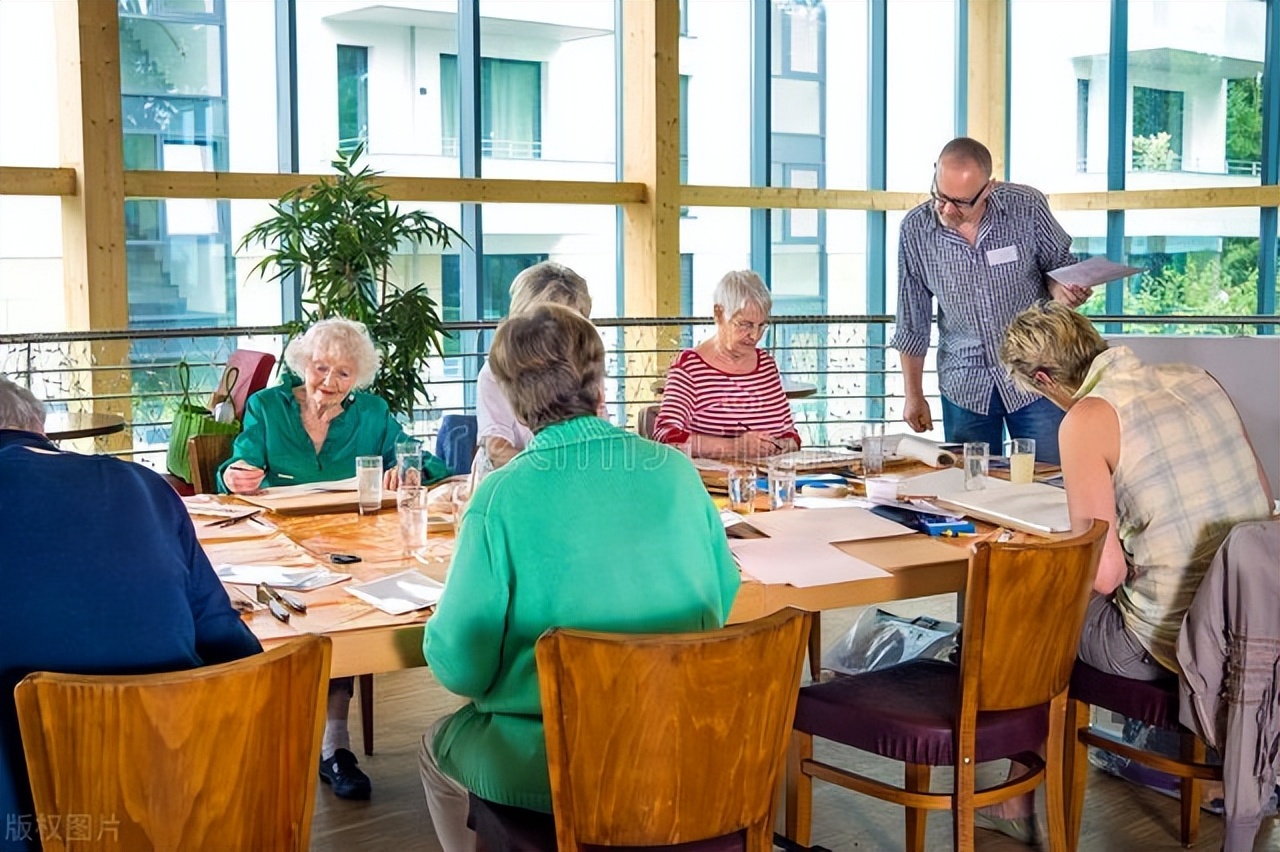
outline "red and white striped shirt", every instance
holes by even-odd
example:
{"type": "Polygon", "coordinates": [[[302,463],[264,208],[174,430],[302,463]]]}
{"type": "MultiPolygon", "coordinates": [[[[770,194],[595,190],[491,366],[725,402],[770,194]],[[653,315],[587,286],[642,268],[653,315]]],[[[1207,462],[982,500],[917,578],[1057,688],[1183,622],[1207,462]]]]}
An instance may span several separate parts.
{"type": "Polygon", "coordinates": [[[765,351],[757,349],[757,364],[751,372],[739,375],[727,373],[713,366],[693,349],[682,351],[668,372],[663,392],[663,399],[654,429],[654,439],[664,443],[685,443],[694,433],[722,437],[735,437],[748,431],[765,433],[777,439],[792,437],[799,446],[800,440],[774,359],[765,351]]]}

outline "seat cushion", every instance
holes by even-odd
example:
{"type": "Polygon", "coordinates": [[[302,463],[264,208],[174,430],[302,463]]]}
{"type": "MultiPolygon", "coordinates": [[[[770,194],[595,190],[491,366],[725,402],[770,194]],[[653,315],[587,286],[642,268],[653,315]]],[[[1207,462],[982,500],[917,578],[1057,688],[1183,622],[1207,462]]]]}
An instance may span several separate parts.
{"type": "Polygon", "coordinates": [[[1070,686],[1070,697],[1141,721],[1156,727],[1177,728],[1179,706],[1177,677],[1173,675],[1157,681],[1141,681],[1106,673],[1077,660],[1073,670],[1070,686]]]}
{"type": "MultiPolygon", "coordinates": [[[[469,795],[468,826],[477,832],[477,852],[556,852],[555,825],[553,815],[494,803],[469,795]]],[[[584,848],[593,852],[677,852],[745,852],[745,832],[737,832],[723,837],[667,846],[628,846],[608,847],[586,844],[584,848]]]]}
{"type": "MultiPolygon", "coordinates": [[[[795,729],[899,761],[929,765],[954,765],[954,728],[958,715],[959,668],[949,662],[924,660],[801,688],[795,719],[795,729]]],[[[1047,704],[1032,708],[978,713],[975,757],[978,762],[997,760],[1040,747],[1047,735],[1047,704]]]]}

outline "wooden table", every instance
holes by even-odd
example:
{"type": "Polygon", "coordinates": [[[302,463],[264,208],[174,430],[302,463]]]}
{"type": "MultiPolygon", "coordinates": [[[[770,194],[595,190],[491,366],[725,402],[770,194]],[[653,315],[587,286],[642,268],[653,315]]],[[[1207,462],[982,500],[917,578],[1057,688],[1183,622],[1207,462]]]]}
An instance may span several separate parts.
{"type": "MultiPolygon", "coordinates": [[[[899,537],[841,544],[842,549],[890,572],[888,577],[807,588],[762,583],[745,577],[730,615],[731,623],[750,620],[790,606],[814,612],[957,591],[963,589],[967,567],[965,540],[947,542],[914,533],[899,537]]],[[[249,625],[267,648],[303,632],[325,633],[333,640],[332,676],[379,673],[424,665],[422,643],[426,611],[397,617],[386,615],[348,594],[341,583],[305,594],[309,613],[294,616],[284,625],[262,610],[249,617],[249,625]]],[[[346,514],[271,518],[281,531],[322,560],[334,552],[360,555],[362,563],[332,567],[362,582],[412,567],[443,582],[452,552],[452,534],[433,536],[426,565],[402,556],[396,512],[385,510],[373,516],[346,514]]]]}
{"type": "Polygon", "coordinates": [[[45,434],[48,439],[55,442],[72,439],[104,436],[121,432],[125,427],[125,419],[118,414],[108,413],[79,411],[73,412],[61,411],[47,414],[45,422],[45,434]]]}

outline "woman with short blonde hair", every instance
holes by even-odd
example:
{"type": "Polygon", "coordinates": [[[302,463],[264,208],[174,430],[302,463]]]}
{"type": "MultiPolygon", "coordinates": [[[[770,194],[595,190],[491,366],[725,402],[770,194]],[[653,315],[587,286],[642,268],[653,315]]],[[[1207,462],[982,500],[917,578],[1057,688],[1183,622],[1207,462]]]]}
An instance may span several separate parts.
{"type": "Polygon", "coordinates": [[[1057,383],[1073,392],[1081,386],[1095,358],[1107,349],[1107,344],[1087,317],[1061,303],[1054,301],[1036,306],[1020,314],[1007,332],[1001,348],[1000,357],[1016,383],[1028,391],[1039,393],[1034,377],[1038,370],[1054,378],[1057,383]]]}

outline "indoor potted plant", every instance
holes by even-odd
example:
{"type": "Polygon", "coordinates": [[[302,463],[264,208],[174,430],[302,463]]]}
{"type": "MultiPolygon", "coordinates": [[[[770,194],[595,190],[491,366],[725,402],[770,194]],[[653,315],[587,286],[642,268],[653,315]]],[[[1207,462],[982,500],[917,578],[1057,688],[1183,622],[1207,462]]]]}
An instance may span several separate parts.
{"type": "Polygon", "coordinates": [[[301,282],[303,318],[293,333],[319,320],[339,316],[365,323],[382,356],[381,367],[369,390],[386,401],[392,412],[409,419],[417,400],[427,401],[423,368],[427,358],[442,353],[440,338],[446,333],[436,307],[422,283],[403,282],[400,287],[389,282],[392,261],[397,249],[423,244],[447,247],[459,232],[423,211],[401,212],[379,188],[378,173],[367,166],[354,170],[364,148],[360,144],[348,153],[339,152],[332,164],[337,174],[289,192],[271,207],[274,215],[253,227],[242,239],[240,249],[259,243],[269,250],[253,271],[268,272],[273,281],[297,272],[301,282]]]}

